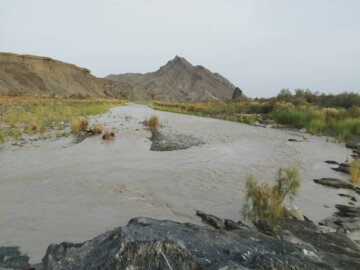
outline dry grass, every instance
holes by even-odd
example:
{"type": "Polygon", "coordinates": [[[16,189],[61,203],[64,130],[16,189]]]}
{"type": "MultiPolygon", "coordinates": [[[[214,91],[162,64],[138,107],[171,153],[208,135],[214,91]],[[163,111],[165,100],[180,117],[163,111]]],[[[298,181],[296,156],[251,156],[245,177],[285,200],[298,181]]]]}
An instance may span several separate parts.
{"type": "Polygon", "coordinates": [[[87,119],[85,118],[80,118],[78,119],[73,119],[71,123],[71,132],[74,134],[79,134],[81,132],[86,131],[86,130],[88,127],[89,123],[87,119]]]}
{"type": "Polygon", "coordinates": [[[104,127],[99,124],[94,124],[96,125],[93,125],[91,129],[94,134],[102,134],[104,131],[104,127]]]}
{"type": "Polygon", "coordinates": [[[61,132],[65,130],[65,126],[69,124],[72,126],[75,133],[83,128],[84,123],[78,123],[73,119],[84,118],[89,115],[94,115],[104,113],[114,106],[121,105],[126,102],[118,100],[92,99],[79,99],[57,98],[18,97],[0,97],[0,123],[2,140],[6,140],[12,137],[19,138],[24,134],[32,135],[37,134],[55,129],[61,132]]]}
{"type": "Polygon", "coordinates": [[[355,184],[360,184],[360,160],[355,160],[351,162],[350,171],[350,181],[355,184]]]}

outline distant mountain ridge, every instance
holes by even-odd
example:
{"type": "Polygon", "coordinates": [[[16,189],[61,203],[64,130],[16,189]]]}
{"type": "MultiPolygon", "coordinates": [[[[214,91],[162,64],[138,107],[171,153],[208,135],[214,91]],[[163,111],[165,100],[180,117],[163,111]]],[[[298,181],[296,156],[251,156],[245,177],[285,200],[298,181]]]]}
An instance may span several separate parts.
{"type": "Polygon", "coordinates": [[[172,100],[177,101],[211,101],[228,100],[232,98],[235,87],[231,82],[219,74],[210,71],[202,66],[194,66],[182,57],[177,56],[165,65],[161,67],[157,71],[143,74],[139,73],[128,73],[115,75],[113,74],[106,77],[109,80],[120,83],[127,83],[133,86],[132,91],[138,95],[144,96],[150,99],[168,101],[172,100]]]}
{"type": "Polygon", "coordinates": [[[193,66],[184,58],[177,56],[156,71],[144,74],[136,73],[129,73],[109,76],[105,78],[98,78],[92,75],[89,70],[75,65],[55,60],[50,58],[30,55],[20,55],[12,53],[0,53],[0,95],[19,96],[48,96],[71,97],[112,97],[133,100],[188,101],[211,101],[228,100],[232,98],[235,88],[233,84],[219,74],[212,72],[201,66],[193,66]]]}

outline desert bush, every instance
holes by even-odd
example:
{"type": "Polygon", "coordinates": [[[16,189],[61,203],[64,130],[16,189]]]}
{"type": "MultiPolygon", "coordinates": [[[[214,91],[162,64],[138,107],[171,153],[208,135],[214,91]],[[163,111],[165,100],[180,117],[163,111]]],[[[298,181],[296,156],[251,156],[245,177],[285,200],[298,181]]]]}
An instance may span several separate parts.
{"type": "Polygon", "coordinates": [[[144,124],[150,128],[150,130],[156,130],[158,128],[159,124],[159,118],[156,116],[151,116],[150,118],[145,120],[144,123],[144,124]]]}
{"type": "Polygon", "coordinates": [[[351,162],[350,171],[350,179],[352,183],[359,184],[360,182],[360,160],[355,160],[351,162]]]}
{"type": "Polygon", "coordinates": [[[300,186],[300,183],[298,177],[298,170],[295,168],[280,168],[275,178],[275,184],[272,186],[266,183],[259,184],[255,178],[251,176],[247,179],[246,186],[246,202],[242,210],[245,218],[253,221],[262,220],[267,220],[271,221],[283,218],[283,202],[287,197],[291,202],[296,195],[297,191],[300,186]]]}

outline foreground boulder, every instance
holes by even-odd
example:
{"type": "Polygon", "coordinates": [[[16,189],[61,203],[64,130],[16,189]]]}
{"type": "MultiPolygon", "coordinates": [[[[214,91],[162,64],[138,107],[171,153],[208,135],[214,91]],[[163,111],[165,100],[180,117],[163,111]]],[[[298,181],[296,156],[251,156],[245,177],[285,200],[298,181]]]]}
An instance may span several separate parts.
{"type": "MultiPolygon", "coordinates": [[[[271,237],[252,229],[240,226],[230,231],[195,225],[164,220],[156,220],[148,218],[136,218],[131,220],[126,227],[120,227],[100,235],[92,240],[79,244],[63,243],[49,246],[46,255],[43,260],[44,269],[58,270],[83,269],[337,269],[360,269],[360,248],[343,234],[330,234],[324,233],[315,225],[308,221],[287,220],[282,225],[288,232],[288,238],[271,237]]],[[[222,227],[222,219],[200,213],[205,220],[214,220],[215,226],[222,227]]]]}
{"type": "Polygon", "coordinates": [[[29,257],[20,253],[18,247],[0,247],[0,270],[3,269],[26,269],[30,267],[29,261],[29,257]]]}
{"type": "Polygon", "coordinates": [[[346,140],[346,146],[347,148],[358,149],[360,148],[360,136],[356,135],[351,136],[349,139],[346,140]]]}

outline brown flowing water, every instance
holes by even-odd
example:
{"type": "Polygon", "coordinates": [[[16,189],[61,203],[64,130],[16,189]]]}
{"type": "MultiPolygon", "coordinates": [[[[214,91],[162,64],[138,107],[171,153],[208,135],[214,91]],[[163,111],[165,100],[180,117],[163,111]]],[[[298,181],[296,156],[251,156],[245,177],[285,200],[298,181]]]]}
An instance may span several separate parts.
{"type": "Polygon", "coordinates": [[[326,142],[326,138],[307,135],[308,142],[288,142],[288,138],[299,138],[305,135],[296,131],[261,128],[232,122],[151,110],[146,106],[131,104],[114,108],[104,115],[92,117],[92,121],[116,128],[117,139],[110,142],[102,141],[100,137],[91,137],[78,144],[72,144],[72,138],[39,141],[20,147],[4,144],[0,150],[0,246],[17,245],[30,256],[33,263],[41,260],[49,244],[66,241],[81,242],[90,239],[107,230],[126,224],[131,218],[140,216],[196,223],[201,221],[194,215],[197,209],[225,218],[240,219],[246,178],[251,174],[261,181],[272,181],[278,167],[295,166],[300,170],[301,186],[297,199],[293,202],[310,219],[317,221],[329,216],[334,210],[334,204],[347,202],[337,195],[335,191],[313,183],[313,178],[334,177],[346,180],[346,176],[330,169],[325,160],[344,161],[351,152],[341,144],[326,142]],[[205,144],[184,150],[161,152],[150,151],[150,134],[140,122],[152,115],[157,115],[162,125],[160,131],[166,134],[177,134],[190,135],[202,140],[205,144]]]}

